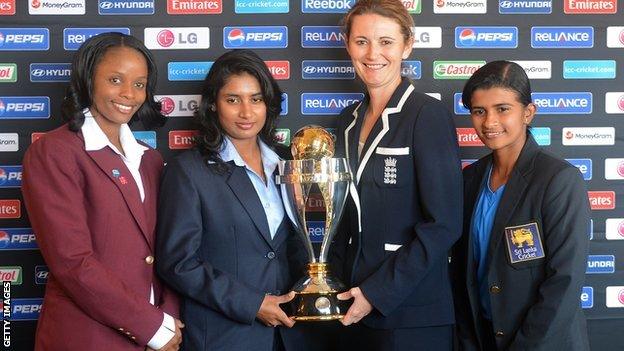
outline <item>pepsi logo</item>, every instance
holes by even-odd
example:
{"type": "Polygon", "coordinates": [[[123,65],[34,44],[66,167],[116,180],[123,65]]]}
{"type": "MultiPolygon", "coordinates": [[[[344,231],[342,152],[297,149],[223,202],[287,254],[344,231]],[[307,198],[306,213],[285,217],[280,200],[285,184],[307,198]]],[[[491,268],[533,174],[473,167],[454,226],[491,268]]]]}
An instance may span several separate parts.
{"type": "Polygon", "coordinates": [[[0,248],[4,248],[8,247],[10,242],[10,238],[9,234],[5,231],[0,230],[0,248]]]}
{"type": "Polygon", "coordinates": [[[7,172],[2,168],[0,168],[0,185],[2,185],[7,181],[8,177],[7,172]]]}
{"type": "Polygon", "coordinates": [[[4,34],[0,32],[0,46],[2,46],[4,44],[5,38],[4,34]]]}
{"type": "Polygon", "coordinates": [[[174,100],[168,97],[165,97],[160,100],[161,104],[161,111],[164,115],[168,115],[172,113],[175,109],[175,105],[174,100]]]}
{"type": "Polygon", "coordinates": [[[244,43],[245,39],[245,35],[243,31],[242,30],[238,28],[234,28],[228,33],[227,38],[230,44],[234,46],[240,46],[244,43]]]}
{"type": "Polygon", "coordinates": [[[174,33],[171,31],[166,29],[160,31],[157,36],[157,43],[163,47],[170,47],[174,42],[174,33]]]}
{"type": "Polygon", "coordinates": [[[475,32],[471,29],[464,29],[460,34],[459,38],[460,42],[464,45],[473,45],[476,39],[476,35],[475,32]]]}
{"type": "Polygon", "coordinates": [[[0,116],[4,115],[5,111],[6,111],[6,107],[3,101],[1,99],[0,101],[0,116]]]}

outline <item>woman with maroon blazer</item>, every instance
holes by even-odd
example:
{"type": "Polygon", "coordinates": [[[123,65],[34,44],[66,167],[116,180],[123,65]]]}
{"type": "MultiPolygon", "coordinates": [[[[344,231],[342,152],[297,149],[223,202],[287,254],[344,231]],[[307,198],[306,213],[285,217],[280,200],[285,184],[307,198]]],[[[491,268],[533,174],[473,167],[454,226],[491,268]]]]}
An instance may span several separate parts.
{"type": "Polygon", "coordinates": [[[141,42],[133,37],[117,33],[106,33],[92,38],[83,45],[74,57],[70,87],[62,105],[63,116],[68,123],[48,133],[29,147],[24,159],[23,193],[30,220],[43,256],[50,269],[50,273],[36,335],[35,350],[55,351],[96,350],[178,350],[183,324],[175,318],[178,314],[177,298],[156,277],[154,267],[154,240],[158,186],[163,163],[160,153],[136,141],[127,123],[134,119],[141,119],[146,126],[162,125],[164,119],[153,96],[156,79],[156,69],[151,55],[141,42]]]}

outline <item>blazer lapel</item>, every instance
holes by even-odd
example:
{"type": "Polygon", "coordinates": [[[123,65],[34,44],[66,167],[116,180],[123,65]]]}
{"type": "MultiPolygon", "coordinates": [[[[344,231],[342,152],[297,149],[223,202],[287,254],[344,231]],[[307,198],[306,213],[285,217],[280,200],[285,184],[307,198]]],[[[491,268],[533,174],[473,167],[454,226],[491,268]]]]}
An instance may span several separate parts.
{"type": "Polygon", "coordinates": [[[525,174],[531,170],[533,166],[533,159],[538,150],[537,145],[530,135],[527,135],[527,139],[505,188],[495,216],[495,220],[492,228],[490,242],[488,249],[488,257],[493,257],[502,238],[505,226],[508,222],[522,197],[528,185],[525,178],[525,174]]]}
{"type": "Polygon", "coordinates": [[[152,247],[152,244],[149,226],[145,217],[143,205],[140,198],[140,194],[134,179],[124,163],[110,148],[107,147],[102,149],[94,151],[87,151],[87,153],[95,162],[98,166],[115,185],[121,193],[132,215],[139,226],[148,244],[152,247]]]}
{"type": "Polygon", "coordinates": [[[274,249],[273,242],[270,235],[270,232],[264,209],[253,185],[242,167],[235,166],[230,162],[230,167],[231,173],[227,181],[228,185],[245,209],[266,242],[274,249]]]}
{"type": "Polygon", "coordinates": [[[353,113],[353,120],[347,127],[344,132],[344,138],[345,156],[350,168],[351,178],[351,182],[349,186],[349,193],[356,207],[358,223],[358,232],[361,232],[361,210],[358,192],[357,191],[357,184],[354,171],[357,169],[359,162],[359,158],[357,153],[361,123],[361,118],[359,118],[360,108],[365,105],[366,97],[356,108],[353,113]]]}
{"type": "MultiPolygon", "coordinates": [[[[155,195],[158,193],[158,187],[160,180],[160,171],[155,178],[154,173],[147,170],[148,167],[145,154],[141,162],[140,169],[144,190],[145,198],[143,202],[143,207],[147,223],[148,233],[154,233],[156,228],[157,198],[155,195]]],[[[153,240],[154,236],[152,235],[147,236],[153,240]]]]}

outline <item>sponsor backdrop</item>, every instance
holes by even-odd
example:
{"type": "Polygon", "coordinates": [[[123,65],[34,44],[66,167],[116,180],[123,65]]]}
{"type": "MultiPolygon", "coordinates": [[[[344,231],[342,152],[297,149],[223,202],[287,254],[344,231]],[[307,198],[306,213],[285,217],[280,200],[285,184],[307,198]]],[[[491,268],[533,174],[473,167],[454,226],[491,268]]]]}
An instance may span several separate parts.
{"type": "MultiPolygon", "coordinates": [[[[48,273],[38,250],[20,192],[23,152],[42,134],[61,125],[60,104],[70,72],[71,55],[87,38],[107,30],[128,33],[142,39],[154,53],[160,70],[157,93],[169,120],[166,126],[153,132],[134,125],[137,137],[160,150],[167,160],[191,145],[195,127],[191,116],[198,103],[201,81],[219,54],[234,48],[253,48],[263,57],[284,91],[283,111],[277,134],[279,142],[289,144],[292,133],[305,124],[319,124],[333,129],[338,111],[364,97],[345,50],[338,22],[355,0],[0,0],[0,275],[3,281],[3,346],[16,350],[30,350],[48,273]]],[[[594,350],[624,349],[621,333],[609,332],[624,326],[624,141],[624,85],[621,77],[624,73],[624,0],[404,0],[416,23],[414,51],[403,67],[403,74],[414,80],[416,89],[440,99],[454,114],[465,166],[486,152],[469,123],[467,112],[461,104],[461,88],[470,74],[487,61],[503,58],[519,62],[531,77],[538,114],[534,122],[534,136],[543,147],[567,159],[581,171],[587,183],[592,209],[592,223],[586,230],[591,242],[586,283],[578,298],[589,319],[591,340],[594,350]]],[[[323,233],[322,221],[310,222],[310,236],[316,240],[323,233]]],[[[310,200],[311,211],[323,210],[318,198],[310,200]]]]}

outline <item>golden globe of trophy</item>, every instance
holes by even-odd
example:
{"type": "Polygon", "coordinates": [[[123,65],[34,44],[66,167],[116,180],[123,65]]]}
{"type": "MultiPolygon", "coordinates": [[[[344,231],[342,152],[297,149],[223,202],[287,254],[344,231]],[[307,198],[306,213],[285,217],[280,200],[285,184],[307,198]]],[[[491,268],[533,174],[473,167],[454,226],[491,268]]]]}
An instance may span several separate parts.
{"type": "Polygon", "coordinates": [[[291,317],[298,321],[320,321],[341,319],[352,302],[338,300],[336,295],[346,290],[345,285],[332,276],[327,263],[329,248],[336,231],[347,197],[351,179],[348,163],[345,158],[333,158],[335,145],[332,135],[320,126],[306,126],[295,133],[291,143],[291,151],[295,160],[279,161],[279,174],[275,180],[281,187],[283,200],[287,214],[299,233],[303,237],[309,257],[307,268],[307,275],[300,279],[293,288],[295,296],[291,303],[291,317]],[[319,256],[316,258],[306,222],[306,205],[313,191],[320,193],[325,206],[325,226],[319,256]]]}

